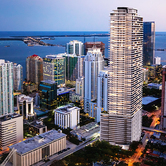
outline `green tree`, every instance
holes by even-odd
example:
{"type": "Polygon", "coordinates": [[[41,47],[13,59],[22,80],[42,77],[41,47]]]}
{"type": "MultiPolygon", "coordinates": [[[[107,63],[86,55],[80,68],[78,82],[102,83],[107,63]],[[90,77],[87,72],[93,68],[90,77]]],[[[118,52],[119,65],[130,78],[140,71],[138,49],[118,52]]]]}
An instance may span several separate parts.
{"type": "Polygon", "coordinates": [[[142,164],[139,162],[135,162],[134,161],[133,166],[140,166],[142,164]]]}

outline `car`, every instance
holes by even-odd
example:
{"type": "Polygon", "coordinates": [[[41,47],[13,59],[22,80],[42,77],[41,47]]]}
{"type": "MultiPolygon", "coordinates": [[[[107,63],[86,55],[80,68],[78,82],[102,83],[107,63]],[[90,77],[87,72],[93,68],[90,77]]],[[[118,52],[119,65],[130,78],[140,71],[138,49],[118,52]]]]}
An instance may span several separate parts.
{"type": "Polygon", "coordinates": [[[67,150],[67,149],[63,149],[62,152],[68,151],[67,150]]]}
{"type": "Polygon", "coordinates": [[[69,150],[71,148],[69,147],[66,149],[69,150]]]}
{"type": "Polygon", "coordinates": [[[63,153],[63,151],[59,151],[58,154],[63,153]]]}

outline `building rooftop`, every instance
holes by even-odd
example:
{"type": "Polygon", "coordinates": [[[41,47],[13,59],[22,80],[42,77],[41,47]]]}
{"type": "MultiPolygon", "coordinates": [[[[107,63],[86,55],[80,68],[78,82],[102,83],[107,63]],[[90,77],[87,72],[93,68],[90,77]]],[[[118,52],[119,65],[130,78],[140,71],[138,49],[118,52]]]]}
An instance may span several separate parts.
{"type": "Polygon", "coordinates": [[[41,108],[34,107],[34,111],[38,117],[39,116],[44,115],[48,113],[50,111],[46,110],[41,110],[41,108]]]}
{"type": "Polygon", "coordinates": [[[142,70],[144,70],[148,71],[148,68],[142,68],[142,70]]]}
{"type": "Polygon", "coordinates": [[[13,64],[13,63],[9,61],[5,61],[4,59],[0,59],[0,66],[4,65],[5,63],[12,64],[13,64]]]}
{"type": "Polygon", "coordinates": [[[55,84],[57,82],[50,80],[45,80],[41,81],[41,82],[49,84],[55,84]]]}
{"type": "Polygon", "coordinates": [[[86,42],[85,45],[97,45],[98,44],[105,45],[103,42],[99,41],[95,42],[86,42]]]}
{"type": "Polygon", "coordinates": [[[22,67],[20,64],[14,63],[13,62],[13,66],[16,67],[22,67]]]}
{"type": "Polygon", "coordinates": [[[71,91],[75,90],[75,88],[68,88],[70,89],[66,88],[60,88],[58,89],[57,90],[57,96],[65,94],[70,92],[71,91]]]}
{"type": "Polygon", "coordinates": [[[43,125],[41,121],[34,121],[29,124],[29,125],[34,127],[38,129],[43,128],[46,126],[44,125],[43,125]]]}
{"type": "Polygon", "coordinates": [[[69,44],[77,43],[81,43],[84,44],[82,42],[77,40],[72,40],[74,41],[70,41],[69,44]]]}
{"type": "Polygon", "coordinates": [[[71,134],[74,134],[81,135],[82,138],[88,137],[87,136],[100,131],[100,127],[96,122],[92,122],[90,123],[89,123],[83,126],[78,129],[74,130],[71,131],[71,134]]]}
{"type": "Polygon", "coordinates": [[[163,68],[166,68],[166,65],[164,65],[163,68]]]}
{"type": "Polygon", "coordinates": [[[163,85],[161,84],[153,83],[149,83],[151,84],[148,84],[148,86],[154,86],[159,87],[163,85]]]}
{"type": "Polygon", "coordinates": [[[12,114],[5,115],[0,117],[0,122],[2,122],[16,118],[22,116],[16,113],[14,113],[12,114]]]}
{"type": "Polygon", "coordinates": [[[80,109],[79,110],[81,109],[75,106],[73,105],[75,104],[71,103],[70,104],[60,107],[54,110],[56,112],[65,114],[70,112],[74,109],[78,109],[76,110],[80,109]]]}
{"type": "Polygon", "coordinates": [[[58,131],[53,129],[54,130],[51,130],[47,132],[41,134],[37,136],[30,138],[26,140],[13,145],[9,147],[10,149],[15,148],[17,151],[17,153],[22,154],[26,153],[33,150],[43,146],[43,145],[56,141],[58,139],[62,138],[66,136],[66,134],[59,132],[58,131]]]}
{"type": "Polygon", "coordinates": [[[43,61],[43,59],[39,56],[35,54],[31,56],[28,56],[27,59],[30,59],[28,58],[32,59],[39,60],[39,61],[43,61]]]}
{"type": "Polygon", "coordinates": [[[142,100],[142,104],[145,105],[150,104],[150,103],[155,101],[159,99],[159,98],[148,96],[147,97],[143,97],[142,100]]]}
{"type": "Polygon", "coordinates": [[[64,59],[63,54],[59,54],[55,55],[46,55],[46,58],[51,59],[64,59]]]}
{"type": "Polygon", "coordinates": [[[19,94],[18,101],[21,102],[25,102],[23,101],[32,102],[33,101],[33,97],[31,97],[21,94],[20,96],[19,94]]]}
{"type": "Polygon", "coordinates": [[[5,61],[4,59],[0,59],[0,65],[2,65],[6,62],[5,61]]]}

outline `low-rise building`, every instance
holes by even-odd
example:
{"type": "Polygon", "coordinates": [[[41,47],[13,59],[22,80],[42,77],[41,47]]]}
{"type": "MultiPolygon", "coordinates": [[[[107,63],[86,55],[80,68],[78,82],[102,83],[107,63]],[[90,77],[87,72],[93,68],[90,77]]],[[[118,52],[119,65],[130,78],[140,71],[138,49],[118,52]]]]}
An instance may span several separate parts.
{"type": "Polygon", "coordinates": [[[29,129],[32,133],[34,135],[39,134],[37,135],[47,132],[47,126],[44,125],[42,121],[34,121],[29,124],[29,129]]]}
{"type": "Polygon", "coordinates": [[[148,84],[148,88],[150,89],[154,88],[155,89],[162,90],[162,84],[153,83],[149,83],[151,84],[148,84]]]}
{"type": "Polygon", "coordinates": [[[80,97],[80,95],[75,93],[75,92],[70,91],[69,96],[69,100],[73,102],[80,103],[83,99],[81,95],[80,97]]]}
{"type": "Polygon", "coordinates": [[[30,93],[34,91],[37,91],[38,89],[38,84],[28,82],[24,82],[23,84],[23,88],[24,92],[26,92],[30,93]]]}
{"type": "MultiPolygon", "coordinates": [[[[61,130],[55,131],[57,130],[50,130],[50,131],[28,139],[24,141],[20,142],[9,147],[11,151],[13,148],[17,150],[16,155],[16,165],[21,166],[29,166],[38,162],[46,158],[47,157],[51,156],[60,151],[64,149],[66,149],[66,134],[62,133],[61,130]]],[[[9,161],[13,163],[13,156],[9,161]]]]}
{"type": "Polygon", "coordinates": [[[17,97],[17,101],[18,113],[23,116],[24,119],[29,119],[29,118],[34,116],[33,105],[33,97],[30,97],[22,94],[18,96],[17,97]]]}
{"type": "Polygon", "coordinates": [[[70,133],[75,136],[77,136],[79,140],[85,139],[86,140],[90,138],[96,137],[100,135],[100,127],[96,122],[92,122],[87,124],[83,126],[81,126],[81,127],[71,131],[70,133]]]}
{"type": "Polygon", "coordinates": [[[161,99],[159,98],[148,96],[144,97],[143,96],[142,101],[143,109],[147,110],[149,108],[153,105],[157,104],[161,102],[161,99]]]}
{"type": "Polygon", "coordinates": [[[0,137],[0,149],[3,150],[7,149],[8,147],[9,146],[23,140],[23,117],[15,113],[13,114],[7,115],[0,117],[0,134],[1,132],[0,137]]]}
{"type": "Polygon", "coordinates": [[[62,106],[67,104],[68,102],[69,104],[70,96],[70,92],[74,90],[74,88],[66,89],[68,88],[60,88],[58,89],[57,90],[57,106],[62,106]]]}
{"type": "Polygon", "coordinates": [[[77,127],[76,126],[80,123],[80,108],[73,106],[70,104],[65,106],[59,107],[60,108],[54,110],[55,120],[55,125],[57,125],[62,128],[65,129],[69,128],[73,129],[77,127]]]}

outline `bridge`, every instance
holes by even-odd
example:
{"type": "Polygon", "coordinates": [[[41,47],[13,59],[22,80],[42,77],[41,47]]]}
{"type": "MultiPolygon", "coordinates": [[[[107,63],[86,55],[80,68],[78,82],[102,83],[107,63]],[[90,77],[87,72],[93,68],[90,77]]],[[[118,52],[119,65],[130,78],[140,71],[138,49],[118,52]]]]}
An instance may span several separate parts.
{"type": "Polygon", "coordinates": [[[142,129],[145,130],[149,131],[162,133],[166,134],[166,131],[161,130],[147,127],[143,127],[142,125],[142,129]]]}

